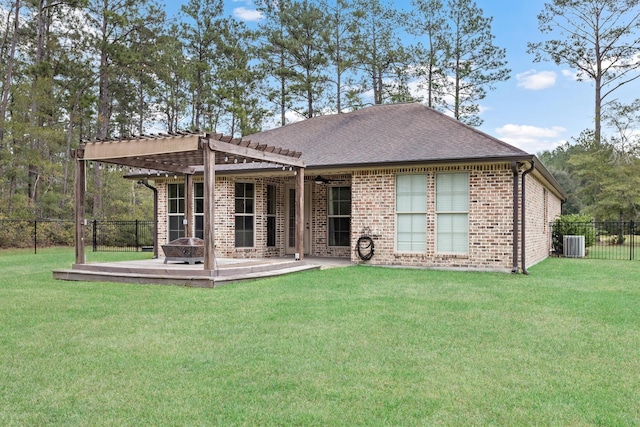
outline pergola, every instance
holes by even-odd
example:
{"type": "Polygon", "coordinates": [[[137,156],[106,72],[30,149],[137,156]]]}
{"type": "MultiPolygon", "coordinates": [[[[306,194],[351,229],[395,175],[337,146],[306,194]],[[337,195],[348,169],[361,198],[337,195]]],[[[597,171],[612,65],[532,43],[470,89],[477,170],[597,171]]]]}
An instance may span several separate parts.
{"type": "MultiPolygon", "coordinates": [[[[186,200],[191,200],[192,178],[197,166],[204,166],[204,269],[213,272],[215,264],[214,239],[215,195],[215,165],[229,163],[262,162],[296,168],[296,201],[295,205],[296,225],[296,259],[302,260],[304,256],[303,242],[304,230],[303,212],[304,202],[304,173],[305,163],[300,159],[301,153],[219,134],[178,133],[174,134],[145,135],[130,138],[103,140],[86,142],[72,152],[75,162],[75,182],[76,222],[75,233],[76,249],[75,260],[76,264],[85,264],[84,226],[86,222],[85,218],[86,162],[97,162],[158,171],[184,174],[186,178],[185,193],[186,200]]],[[[191,219],[191,203],[185,203],[185,217],[191,219]]],[[[192,226],[188,225],[188,237],[192,236],[192,226]]]]}

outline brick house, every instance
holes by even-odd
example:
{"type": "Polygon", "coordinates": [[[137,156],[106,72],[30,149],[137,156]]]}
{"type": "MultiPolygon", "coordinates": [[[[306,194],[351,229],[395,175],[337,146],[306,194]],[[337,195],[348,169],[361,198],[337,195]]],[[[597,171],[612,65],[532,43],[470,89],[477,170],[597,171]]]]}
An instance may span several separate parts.
{"type": "MultiPolygon", "coordinates": [[[[300,152],[305,163],[304,184],[304,252],[305,256],[350,258],[353,263],[508,271],[522,271],[547,257],[550,250],[550,222],[561,213],[561,204],[567,195],[536,157],[418,103],[372,106],[346,114],[322,116],[244,137],[262,144],[271,144],[300,152]]],[[[293,256],[296,251],[295,204],[296,182],[295,169],[277,164],[245,162],[225,156],[225,161],[215,165],[215,257],[253,258],[293,256]]],[[[204,238],[204,179],[201,167],[188,179],[193,191],[185,191],[185,175],[163,174],[152,177],[158,192],[158,241],[162,244],[191,233],[204,238]]]]}

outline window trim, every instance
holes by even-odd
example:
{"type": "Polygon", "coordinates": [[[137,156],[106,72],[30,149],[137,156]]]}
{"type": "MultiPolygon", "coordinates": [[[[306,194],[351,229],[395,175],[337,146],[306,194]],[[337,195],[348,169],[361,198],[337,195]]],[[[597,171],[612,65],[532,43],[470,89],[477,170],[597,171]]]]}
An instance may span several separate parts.
{"type": "Polygon", "coordinates": [[[470,180],[471,176],[470,171],[454,171],[450,172],[437,172],[435,175],[435,184],[434,188],[435,196],[435,237],[434,241],[436,254],[441,255],[468,256],[470,244],[469,239],[469,218],[470,196],[470,180]],[[438,176],[447,175],[456,175],[454,174],[462,175],[466,175],[467,181],[466,189],[467,191],[467,209],[463,211],[447,210],[438,210],[438,176]],[[446,251],[441,251],[438,247],[439,233],[438,228],[440,215],[465,215],[467,224],[466,237],[466,247],[464,252],[446,251]]]}
{"type": "Polygon", "coordinates": [[[185,194],[185,183],[167,183],[167,237],[168,241],[172,241],[178,238],[184,237],[184,227],[186,195],[185,194]],[[180,227],[177,238],[172,238],[172,234],[175,230],[171,229],[171,217],[179,217],[180,227]],[[179,196],[172,199],[170,187],[175,185],[178,190],[177,195],[179,196]],[[178,212],[171,212],[171,200],[177,200],[177,208],[178,212]],[[182,200],[182,212],[180,212],[180,200],[182,200]],[[182,194],[180,198],[180,188],[182,194]]]}
{"type": "Polygon", "coordinates": [[[327,186],[327,247],[332,248],[346,248],[351,247],[351,232],[352,204],[352,189],[350,185],[340,185],[336,184],[327,186]],[[349,245],[331,245],[331,230],[330,223],[333,218],[349,218],[349,245]],[[344,215],[330,214],[331,210],[332,196],[332,188],[349,188],[349,200],[350,206],[349,211],[349,215],[344,215]]]}
{"type": "MultiPolygon", "coordinates": [[[[234,249],[252,249],[256,248],[256,182],[251,182],[238,181],[234,183],[234,249]],[[245,190],[247,185],[253,186],[253,212],[249,214],[245,213],[238,213],[235,206],[238,198],[237,195],[237,190],[236,185],[241,184],[245,185],[245,190]],[[242,218],[251,217],[252,219],[252,246],[238,246],[236,235],[237,231],[235,225],[236,221],[238,217],[244,217],[242,218]]],[[[247,199],[246,196],[242,198],[247,199]]]]}
{"type": "Polygon", "coordinates": [[[204,194],[205,190],[204,186],[204,182],[193,182],[193,199],[194,230],[193,230],[195,237],[204,238],[204,194]],[[198,230],[197,226],[199,217],[201,217],[203,226],[201,237],[198,234],[198,230]],[[202,186],[202,196],[200,197],[197,195],[196,186],[202,186]],[[202,208],[203,206],[202,212],[198,212],[198,200],[202,200],[202,208]]]}
{"type": "Polygon", "coordinates": [[[427,236],[429,231],[428,228],[428,202],[429,180],[429,175],[425,172],[423,173],[400,173],[395,175],[394,196],[394,213],[395,219],[394,248],[395,253],[402,254],[424,254],[427,252],[428,244],[427,236]],[[424,210],[406,211],[402,211],[398,209],[398,178],[403,176],[420,176],[424,178],[425,185],[424,190],[425,203],[423,209],[424,210]],[[411,215],[420,215],[423,219],[425,232],[423,238],[425,239],[420,243],[424,245],[424,250],[406,249],[399,248],[399,242],[398,238],[399,228],[399,218],[402,216],[408,216],[411,215]]]}
{"type": "Polygon", "coordinates": [[[277,185],[273,184],[266,184],[266,207],[265,211],[266,223],[265,225],[266,229],[266,242],[265,240],[266,247],[270,248],[277,247],[278,236],[277,231],[277,185]],[[271,219],[273,222],[273,244],[270,244],[269,239],[270,236],[269,223],[271,219]],[[270,191],[273,191],[273,212],[271,212],[270,207],[270,191]]]}

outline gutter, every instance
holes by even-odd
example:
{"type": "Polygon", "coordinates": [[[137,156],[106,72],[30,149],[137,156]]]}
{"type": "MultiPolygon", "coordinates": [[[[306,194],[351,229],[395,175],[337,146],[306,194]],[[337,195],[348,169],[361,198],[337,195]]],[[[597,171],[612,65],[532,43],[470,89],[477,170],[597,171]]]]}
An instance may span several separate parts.
{"type": "Polygon", "coordinates": [[[519,271],[518,260],[519,229],[518,228],[518,218],[519,214],[518,209],[518,194],[519,172],[519,163],[514,160],[511,161],[511,166],[513,173],[513,194],[512,198],[513,202],[513,255],[512,253],[513,264],[511,272],[515,274],[519,271]]]}
{"type": "Polygon", "coordinates": [[[521,255],[522,273],[528,275],[529,273],[526,268],[526,263],[525,259],[526,251],[526,246],[525,242],[526,236],[526,225],[525,192],[526,188],[525,185],[525,177],[531,172],[535,169],[535,164],[532,158],[530,167],[522,173],[522,185],[521,198],[522,202],[521,221],[522,227],[521,250],[521,255]]]}
{"type": "Polygon", "coordinates": [[[143,179],[138,181],[138,185],[139,184],[143,185],[153,191],[154,209],[153,237],[153,241],[154,253],[153,258],[156,259],[158,258],[158,234],[157,230],[158,218],[158,192],[157,188],[150,185],[147,179],[143,179]]]}

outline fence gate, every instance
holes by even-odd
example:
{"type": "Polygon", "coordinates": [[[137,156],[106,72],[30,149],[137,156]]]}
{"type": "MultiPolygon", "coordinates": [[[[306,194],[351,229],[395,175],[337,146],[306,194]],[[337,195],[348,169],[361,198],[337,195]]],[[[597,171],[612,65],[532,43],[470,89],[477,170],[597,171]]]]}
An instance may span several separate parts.
{"type": "Polygon", "coordinates": [[[92,220],[92,228],[93,252],[134,252],[149,248],[153,249],[153,221],[132,220],[128,221],[104,221],[92,220]]]}
{"type": "Polygon", "coordinates": [[[595,222],[579,223],[552,223],[552,240],[551,244],[552,250],[556,255],[561,256],[566,253],[564,245],[567,241],[572,242],[576,239],[565,239],[565,236],[584,236],[585,253],[584,257],[593,259],[616,260],[640,260],[640,226],[633,221],[595,222]]]}

